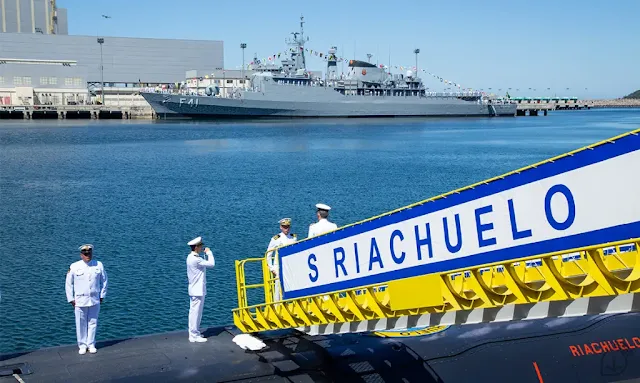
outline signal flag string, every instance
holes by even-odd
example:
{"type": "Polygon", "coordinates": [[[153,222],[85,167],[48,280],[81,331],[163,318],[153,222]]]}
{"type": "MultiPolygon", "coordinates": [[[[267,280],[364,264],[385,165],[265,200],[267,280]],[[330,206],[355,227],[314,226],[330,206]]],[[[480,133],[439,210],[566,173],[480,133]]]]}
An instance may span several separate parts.
{"type": "MultiPolygon", "coordinates": [[[[420,69],[419,72],[422,72],[431,76],[442,83],[455,87],[461,90],[472,92],[473,88],[466,88],[456,82],[448,80],[436,74],[430,72],[426,69],[420,69]]],[[[338,62],[348,62],[349,60],[344,58],[331,55],[327,53],[317,51],[312,49],[304,48],[305,52],[327,61],[331,58],[338,62]]],[[[282,55],[288,51],[275,53],[260,60],[251,61],[247,66],[246,70],[251,70],[254,65],[259,65],[263,63],[274,63],[282,55]]],[[[383,64],[378,64],[379,68],[387,70],[392,69],[390,68],[402,70],[409,69],[416,71],[416,66],[401,66],[395,65],[390,67],[383,64]]],[[[297,50],[294,48],[289,48],[288,53],[293,53],[297,50]]]]}

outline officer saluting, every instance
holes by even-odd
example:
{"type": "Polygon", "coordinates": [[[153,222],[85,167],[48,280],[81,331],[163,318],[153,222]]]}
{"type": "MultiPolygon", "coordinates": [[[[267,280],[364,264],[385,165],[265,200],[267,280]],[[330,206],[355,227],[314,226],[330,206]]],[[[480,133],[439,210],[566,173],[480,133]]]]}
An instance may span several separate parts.
{"type": "Polygon", "coordinates": [[[337,225],[329,221],[328,220],[329,211],[331,210],[331,207],[325,204],[320,203],[315,205],[317,209],[316,215],[318,220],[317,222],[309,226],[308,238],[329,232],[337,229],[337,225]]]}
{"type": "Polygon", "coordinates": [[[79,247],[81,260],[77,261],[71,265],[66,277],[66,294],[67,300],[71,305],[75,307],[75,314],[77,341],[79,348],[79,354],[85,354],[88,347],[89,353],[96,353],[95,338],[97,328],[100,305],[106,295],[108,278],[103,265],[100,261],[93,260],[92,255],[93,245],[87,244],[79,247]]]}
{"type": "Polygon", "coordinates": [[[215,259],[210,249],[207,246],[204,250],[208,260],[204,260],[199,254],[202,250],[204,244],[200,236],[188,242],[192,250],[186,258],[188,282],[189,280],[188,292],[190,299],[189,320],[188,318],[189,338],[189,342],[205,342],[208,340],[202,336],[199,330],[202,316],[203,308],[206,292],[206,267],[215,267],[215,259]]]}
{"type": "MultiPolygon", "coordinates": [[[[268,246],[267,260],[267,264],[272,274],[277,278],[279,275],[279,271],[277,259],[274,251],[268,251],[294,242],[297,240],[296,234],[290,234],[291,218],[284,218],[279,221],[281,232],[272,237],[268,246]]],[[[280,300],[280,290],[276,283],[274,291],[274,301],[280,300]]]]}

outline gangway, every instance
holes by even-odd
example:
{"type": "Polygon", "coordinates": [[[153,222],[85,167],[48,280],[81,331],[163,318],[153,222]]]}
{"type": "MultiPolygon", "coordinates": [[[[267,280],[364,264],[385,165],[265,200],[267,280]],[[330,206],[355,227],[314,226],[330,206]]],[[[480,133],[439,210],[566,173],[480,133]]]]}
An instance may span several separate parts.
{"type": "Polygon", "coordinates": [[[311,238],[275,249],[282,278],[272,278],[264,257],[236,261],[238,308],[233,310],[234,323],[241,331],[249,333],[288,328],[294,328],[313,335],[403,329],[412,327],[506,321],[640,311],[640,207],[638,176],[633,175],[640,164],[640,142],[639,129],[515,171],[311,238]],[[437,215],[444,223],[444,240],[435,238],[435,225],[428,236],[415,225],[415,245],[402,247],[402,257],[398,256],[404,238],[410,236],[401,225],[412,219],[431,217],[439,212],[450,213],[454,208],[456,228],[447,227],[447,219],[437,215]],[[490,224],[477,218],[487,211],[486,206],[475,209],[474,239],[463,243],[470,221],[464,216],[465,205],[496,196],[510,208],[490,224]],[[361,250],[361,258],[368,258],[368,274],[360,268],[357,245],[364,232],[373,246],[361,250]],[[262,275],[261,283],[247,284],[248,266],[255,266],[262,275]],[[527,231],[522,216],[514,214],[514,206],[524,204],[532,225],[527,231]],[[384,261],[396,260],[395,270],[382,270],[376,274],[373,265],[384,261]],[[249,304],[249,291],[256,289],[265,303],[249,304]],[[535,223],[536,214],[547,219],[550,229],[535,223]],[[532,207],[538,199],[544,200],[543,213],[536,212],[532,207]],[[355,262],[346,255],[347,243],[355,248],[355,262]],[[274,289],[281,289],[283,300],[272,301],[274,289]],[[508,231],[501,230],[499,217],[512,225],[508,231]],[[404,261],[417,254],[417,260],[407,267],[397,260],[404,261]],[[310,269],[301,270],[299,259],[307,260],[310,269]],[[556,194],[560,194],[566,206],[561,210],[556,194]],[[386,230],[386,245],[381,240],[380,230],[386,230]],[[448,208],[438,211],[436,203],[444,204],[448,208]],[[491,251],[484,251],[477,245],[482,243],[491,251]],[[428,251],[419,248],[428,242],[428,251]],[[491,242],[489,233],[496,234],[491,242]]]}

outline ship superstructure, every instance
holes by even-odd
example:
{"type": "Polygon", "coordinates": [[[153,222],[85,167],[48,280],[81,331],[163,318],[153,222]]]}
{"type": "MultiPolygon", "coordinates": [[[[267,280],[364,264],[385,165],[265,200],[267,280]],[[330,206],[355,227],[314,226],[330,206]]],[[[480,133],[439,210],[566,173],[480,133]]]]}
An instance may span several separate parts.
{"type": "Polygon", "coordinates": [[[304,44],[310,39],[304,35],[304,17],[300,17],[300,31],[294,32],[286,42],[290,47],[288,57],[282,60],[278,69],[273,65],[258,65],[254,67],[246,89],[237,89],[222,96],[216,87],[210,87],[201,95],[191,95],[181,92],[142,92],[143,96],[155,110],[159,117],[221,118],[226,117],[244,118],[259,117],[389,117],[418,116],[515,116],[517,105],[514,103],[488,99],[480,92],[430,92],[420,78],[410,70],[400,74],[389,73],[381,66],[354,59],[349,61],[347,73],[337,75],[337,48],[332,46],[327,57],[327,68],[324,78],[315,75],[307,69],[304,44]]]}

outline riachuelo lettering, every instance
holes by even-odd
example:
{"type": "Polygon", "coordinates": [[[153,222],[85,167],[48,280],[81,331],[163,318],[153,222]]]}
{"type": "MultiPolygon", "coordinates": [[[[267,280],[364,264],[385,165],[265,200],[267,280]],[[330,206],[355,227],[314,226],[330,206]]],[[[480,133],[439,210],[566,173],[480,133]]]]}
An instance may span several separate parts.
{"type": "MultiPolygon", "coordinates": [[[[355,274],[360,275],[362,270],[372,271],[377,270],[383,270],[385,266],[380,248],[386,250],[385,254],[390,254],[391,261],[396,265],[401,265],[408,259],[407,252],[399,250],[402,245],[411,246],[405,242],[406,235],[399,229],[394,229],[387,240],[378,236],[372,235],[367,241],[366,249],[359,248],[359,243],[355,242],[348,246],[337,246],[332,249],[335,279],[355,274]],[[355,265],[351,270],[347,265],[355,265]],[[354,262],[346,262],[350,258],[354,262]]],[[[495,229],[495,224],[506,224],[510,226],[511,238],[516,246],[520,240],[534,236],[533,228],[518,227],[517,222],[527,221],[525,216],[518,221],[516,212],[517,206],[513,199],[507,199],[509,218],[509,223],[497,222],[492,221],[493,205],[489,204],[473,210],[475,226],[475,238],[468,238],[470,231],[466,231],[467,237],[463,236],[460,220],[460,213],[456,213],[451,217],[443,217],[441,221],[444,237],[444,241],[448,255],[455,254],[462,249],[464,241],[470,241],[475,240],[480,249],[497,244],[497,238],[491,235],[491,231],[495,229]]],[[[549,188],[544,199],[544,210],[547,223],[554,229],[558,231],[567,230],[575,221],[576,210],[574,198],[570,189],[565,184],[556,184],[549,188]],[[568,213],[564,220],[559,220],[552,211],[551,200],[557,195],[564,198],[568,213]]],[[[428,221],[420,224],[414,225],[413,230],[415,241],[416,256],[418,261],[434,258],[434,249],[432,243],[432,226],[436,222],[428,221]]],[[[308,275],[311,282],[317,282],[321,271],[318,267],[316,254],[310,253],[307,261],[310,272],[308,275]]]]}

